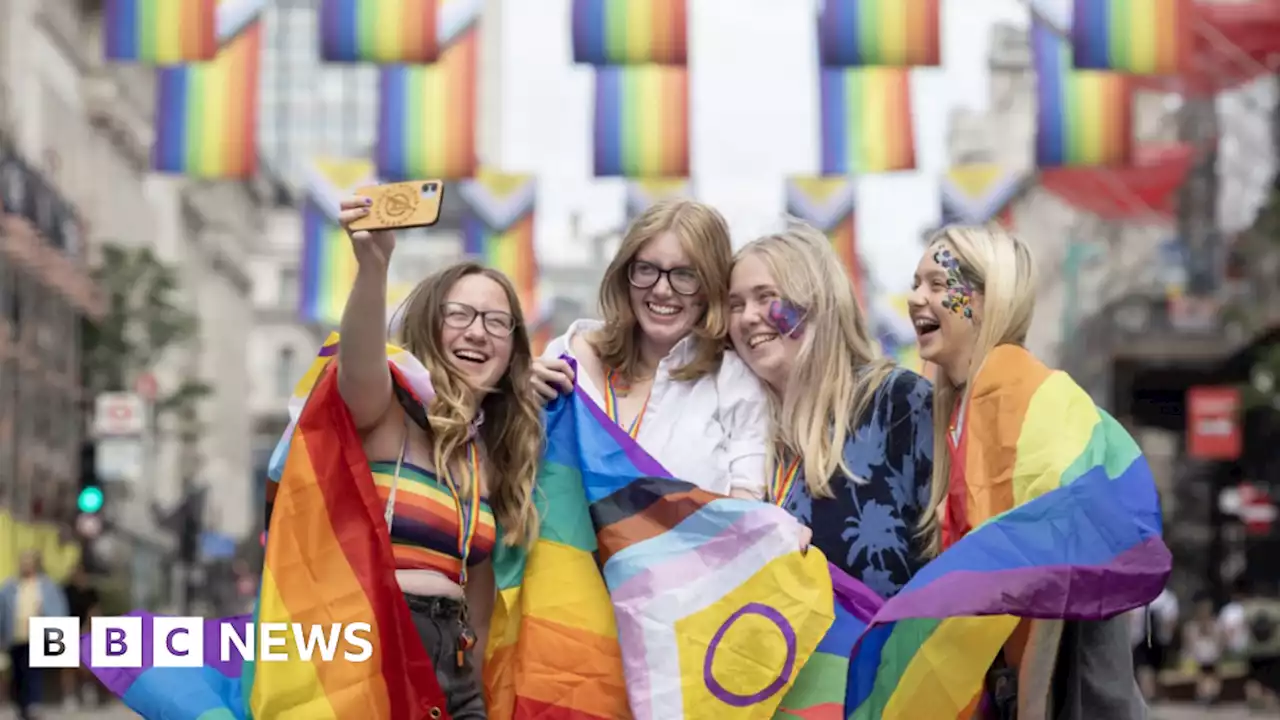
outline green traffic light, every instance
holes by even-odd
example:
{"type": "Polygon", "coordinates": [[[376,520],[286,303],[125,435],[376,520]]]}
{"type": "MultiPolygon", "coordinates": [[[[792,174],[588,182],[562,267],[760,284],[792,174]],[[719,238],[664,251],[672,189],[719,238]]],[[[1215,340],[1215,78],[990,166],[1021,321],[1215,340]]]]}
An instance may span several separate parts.
{"type": "Polygon", "coordinates": [[[86,513],[94,513],[98,511],[102,508],[104,501],[103,491],[97,487],[88,487],[81,490],[78,500],[78,506],[80,511],[86,513]]]}

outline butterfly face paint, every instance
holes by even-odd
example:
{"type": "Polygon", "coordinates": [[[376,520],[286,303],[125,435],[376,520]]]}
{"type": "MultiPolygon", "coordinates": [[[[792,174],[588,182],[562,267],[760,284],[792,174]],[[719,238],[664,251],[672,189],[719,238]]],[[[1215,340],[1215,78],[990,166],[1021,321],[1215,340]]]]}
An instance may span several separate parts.
{"type": "Polygon", "coordinates": [[[768,321],[779,334],[792,339],[802,336],[804,323],[807,315],[806,311],[788,300],[781,299],[772,301],[768,309],[768,321]]]}
{"type": "Polygon", "coordinates": [[[948,249],[944,248],[937,251],[934,255],[935,262],[946,270],[946,296],[942,302],[943,307],[968,320],[973,320],[972,300],[973,296],[973,287],[963,275],[959,261],[948,249]]]}

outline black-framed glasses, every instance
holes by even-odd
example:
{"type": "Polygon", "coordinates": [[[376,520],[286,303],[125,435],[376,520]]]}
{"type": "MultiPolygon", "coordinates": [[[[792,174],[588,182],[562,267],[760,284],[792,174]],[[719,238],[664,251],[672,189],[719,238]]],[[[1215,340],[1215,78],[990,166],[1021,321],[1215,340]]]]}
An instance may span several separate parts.
{"type": "Polygon", "coordinates": [[[484,331],[492,336],[502,338],[510,337],[518,324],[511,314],[500,311],[480,311],[467,304],[452,302],[444,303],[444,322],[447,326],[461,330],[469,328],[479,316],[484,331]]]}
{"type": "Polygon", "coordinates": [[[651,263],[643,261],[633,261],[628,270],[628,278],[631,285],[639,289],[648,289],[654,287],[663,277],[667,278],[668,283],[674,292],[681,295],[694,295],[700,291],[701,285],[698,275],[691,267],[679,267],[668,269],[663,269],[651,263]]]}

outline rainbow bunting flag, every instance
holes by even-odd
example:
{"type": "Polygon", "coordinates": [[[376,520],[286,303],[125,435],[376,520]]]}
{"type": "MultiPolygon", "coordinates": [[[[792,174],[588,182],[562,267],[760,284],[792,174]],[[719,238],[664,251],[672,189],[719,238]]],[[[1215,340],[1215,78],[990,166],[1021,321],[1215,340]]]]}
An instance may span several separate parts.
{"type": "Polygon", "coordinates": [[[858,67],[879,66],[900,67],[941,66],[941,0],[824,0],[818,23],[818,39],[821,64],[827,67],[858,67]]]}
{"type": "Polygon", "coordinates": [[[652,205],[662,200],[674,198],[690,198],[694,197],[692,182],[687,178],[653,178],[647,179],[630,180],[626,183],[625,216],[628,224],[652,205]]]}
{"type": "Polygon", "coordinates": [[[1182,73],[1190,60],[1194,41],[1193,23],[1195,8],[1193,0],[1074,0],[1071,30],[1071,45],[1075,68],[1112,71],[1141,75],[1176,75],[1182,73]]]}
{"type": "Polygon", "coordinates": [[[594,172],[597,177],[657,178],[685,177],[689,175],[689,95],[688,72],[684,67],[645,65],[633,66],[600,67],[596,73],[594,121],[594,172]]]}
{"type": "Polygon", "coordinates": [[[1120,73],[1073,69],[1070,46],[1040,19],[1032,19],[1032,59],[1037,76],[1036,166],[1043,167],[1128,165],[1131,159],[1133,140],[1133,110],[1129,78],[1120,73]]]}
{"type": "Polygon", "coordinates": [[[1001,217],[1025,186],[1027,176],[1023,172],[1011,170],[994,163],[975,163],[953,166],[947,170],[940,183],[942,224],[981,225],[1001,217]]]}
{"type": "Polygon", "coordinates": [[[977,706],[988,667],[1023,618],[1033,618],[1019,682],[1020,700],[1035,687],[1048,688],[1048,679],[1036,673],[1043,652],[1052,660],[1064,620],[1102,620],[1151,602],[1163,588],[1171,567],[1171,555],[1161,539],[1160,503],[1151,471],[1132,437],[1064,373],[1048,369],[1022,348],[1006,344],[991,351],[974,382],[961,420],[960,459],[964,466],[968,526],[975,528],[929,564],[877,612],[850,662],[846,711],[851,720],[969,719],[977,706]]]}
{"type": "MultiPolygon", "coordinates": [[[[95,673],[134,710],[146,717],[176,720],[220,720],[287,717],[330,719],[357,717],[393,720],[442,716],[444,697],[397,584],[388,531],[360,440],[337,387],[335,359],[339,336],[331,334],[289,402],[291,421],[272,458],[267,494],[268,541],[260,595],[254,615],[209,622],[214,623],[301,623],[305,625],[364,622],[373,626],[372,657],[366,662],[329,662],[301,657],[296,643],[280,649],[291,657],[285,662],[225,664],[207,656],[204,668],[154,668],[144,652],[143,669],[95,668],[95,673]]],[[[409,406],[423,408],[433,395],[427,371],[414,357],[394,346],[387,346],[395,391],[409,406]]]]}
{"type": "Polygon", "coordinates": [[[435,63],[439,55],[438,28],[438,0],[322,0],[319,15],[321,57],[323,61],[344,63],[361,62],[421,64],[435,63]]]}
{"type": "Polygon", "coordinates": [[[381,69],[376,162],[378,174],[389,182],[431,178],[449,180],[473,177],[477,169],[476,132],[478,104],[479,27],[473,24],[454,44],[444,50],[436,63],[428,65],[389,65],[381,69]]]}
{"type": "Polygon", "coordinates": [[[337,221],[340,203],[358,188],[378,184],[372,161],[366,159],[334,158],[314,158],[309,166],[305,182],[302,209],[303,246],[299,274],[300,293],[298,311],[302,322],[333,326],[338,324],[356,274],[356,263],[350,241],[337,221]]]}
{"type": "Polygon", "coordinates": [[[602,66],[651,64],[685,66],[687,61],[687,17],[686,0],[572,0],[572,38],[575,63],[602,66]]]}
{"type": "Polygon", "coordinates": [[[484,668],[491,717],[679,719],[684,718],[757,718],[771,715],[833,622],[832,580],[826,560],[819,551],[799,552],[797,523],[777,506],[714,495],[671,477],[583,392],[564,395],[546,408],[547,443],[535,498],[542,520],[539,538],[529,552],[501,545],[493,560],[499,591],[484,668]]]}
{"type": "Polygon", "coordinates": [[[909,293],[884,293],[878,292],[872,295],[869,313],[876,337],[885,356],[894,359],[898,365],[914,372],[923,374],[924,365],[920,357],[916,332],[909,314],[908,300],[909,293]]]}
{"type": "Polygon", "coordinates": [[[855,294],[861,307],[866,308],[866,294],[867,277],[858,252],[856,226],[856,186],[853,178],[843,177],[794,176],[786,179],[786,213],[827,234],[855,288],[855,294]]]}
{"type": "Polygon", "coordinates": [[[166,65],[212,60],[218,52],[216,12],[218,0],[106,0],[103,10],[102,26],[104,55],[107,60],[166,65]]]}
{"type": "Polygon", "coordinates": [[[536,178],[530,175],[511,175],[486,172],[460,185],[459,194],[467,208],[462,225],[465,254],[482,259],[487,266],[502,272],[512,281],[518,293],[524,314],[531,327],[536,323],[538,308],[537,293],[540,277],[534,240],[536,196],[536,178]]]}
{"type": "Polygon", "coordinates": [[[155,115],[156,137],[152,152],[153,170],[208,179],[240,179],[252,176],[257,170],[257,124],[262,31],[260,23],[254,22],[219,51],[215,59],[207,63],[159,68],[157,75],[157,97],[155,115]]]}
{"type": "Polygon", "coordinates": [[[869,67],[865,68],[822,68],[820,81],[821,171],[823,175],[869,174],[914,169],[916,164],[911,94],[910,71],[902,68],[869,67]]]}

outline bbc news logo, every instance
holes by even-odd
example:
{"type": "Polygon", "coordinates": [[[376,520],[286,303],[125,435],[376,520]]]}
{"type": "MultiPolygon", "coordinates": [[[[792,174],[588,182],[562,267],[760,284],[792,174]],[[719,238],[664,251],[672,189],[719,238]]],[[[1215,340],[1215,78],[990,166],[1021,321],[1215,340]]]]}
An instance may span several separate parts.
{"type": "Polygon", "coordinates": [[[142,668],[145,649],[149,644],[151,660],[146,666],[163,667],[201,667],[213,661],[229,663],[235,660],[260,662],[319,661],[368,662],[373,654],[370,623],[324,624],[280,623],[239,623],[207,620],[199,617],[153,617],[146,620],[149,632],[144,631],[144,617],[93,617],[87,642],[80,635],[81,626],[78,618],[52,617],[34,617],[29,620],[30,664],[36,668],[72,668],[81,666],[84,652],[88,652],[88,665],[95,668],[142,668]]]}

